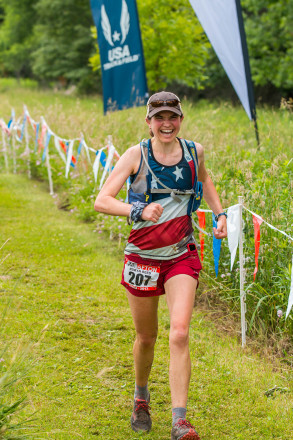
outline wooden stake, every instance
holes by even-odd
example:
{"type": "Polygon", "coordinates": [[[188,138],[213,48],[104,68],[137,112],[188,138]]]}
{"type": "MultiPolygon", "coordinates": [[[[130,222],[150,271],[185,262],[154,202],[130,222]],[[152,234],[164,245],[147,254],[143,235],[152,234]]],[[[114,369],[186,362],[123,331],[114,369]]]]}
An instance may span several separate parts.
{"type": "Polygon", "coordinates": [[[24,135],[25,133],[26,150],[27,159],[28,175],[29,179],[31,179],[31,174],[30,157],[29,139],[28,132],[27,123],[27,119],[26,117],[25,124],[25,128],[24,135]]]}
{"type": "Polygon", "coordinates": [[[16,148],[14,132],[13,126],[11,129],[12,146],[12,150],[13,164],[13,172],[15,175],[17,171],[16,170],[16,148]]]}
{"type": "Polygon", "coordinates": [[[6,170],[8,174],[9,171],[8,159],[7,154],[7,148],[5,134],[4,130],[2,130],[2,140],[4,156],[6,170]]]}
{"type": "Polygon", "coordinates": [[[241,323],[242,343],[242,347],[245,347],[246,343],[246,330],[247,328],[245,315],[246,313],[246,296],[244,288],[245,276],[244,262],[243,243],[243,220],[242,216],[243,212],[243,197],[239,195],[238,199],[239,207],[239,220],[240,224],[239,241],[239,254],[240,276],[240,291],[241,313],[241,323]]]}
{"type": "Polygon", "coordinates": [[[50,191],[50,195],[54,195],[53,189],[53,185],[51,169],[50,165],[49,156],[49,149],[47,150],[46,159],[46,164],[48,173],[49,187],[50,191]]]}

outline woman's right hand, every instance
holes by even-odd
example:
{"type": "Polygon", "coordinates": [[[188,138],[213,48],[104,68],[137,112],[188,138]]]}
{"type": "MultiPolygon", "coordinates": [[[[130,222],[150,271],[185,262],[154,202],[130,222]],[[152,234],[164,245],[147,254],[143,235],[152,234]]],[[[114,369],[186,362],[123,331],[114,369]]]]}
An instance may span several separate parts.
{"type": "Polygon", "coordinates": [[[160,205],[160,204],[152,202],[154,203],[151,203],[144,208],[142,212],[141,219],[147,221],[152,221],[153,223],[157,223],[161,216],[164,208],[160,205]]]}

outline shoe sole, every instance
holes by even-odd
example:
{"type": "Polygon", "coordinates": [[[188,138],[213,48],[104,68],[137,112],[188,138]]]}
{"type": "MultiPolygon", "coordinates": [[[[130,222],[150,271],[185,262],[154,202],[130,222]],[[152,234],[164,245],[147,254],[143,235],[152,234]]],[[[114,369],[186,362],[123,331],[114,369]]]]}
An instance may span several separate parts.
{"type": "MultiPolygon", "coordinates": [[[[184,436],[179,439],[178,440],[200,440],[200,436],[199,438],[198,434],[194,433],[188,433],[184,435],[184,436]]],[[[171,440],[176,440],[176,439],[173,438],[175,437],[171,437],[171,440]]]]}
{"type": "Polygon", "coordinates": [[[133,421],[131,417],[131,427],[133,431],[137,432],[141,431],[142,432],[148,432],[152,429],[150,428],[152,427],[144,429],[140,428],[136,428],[133,424],[133,421]]]}
{"type": "MultiPolygon", "coordinates": [[[[150,432],[151,429],[142,429],[138,428],[138,429],[134,427],[131,425],[132,430],[136,432],[150,432]]],[[[192,440],[194,440],[193,438],[192,440]]]]}

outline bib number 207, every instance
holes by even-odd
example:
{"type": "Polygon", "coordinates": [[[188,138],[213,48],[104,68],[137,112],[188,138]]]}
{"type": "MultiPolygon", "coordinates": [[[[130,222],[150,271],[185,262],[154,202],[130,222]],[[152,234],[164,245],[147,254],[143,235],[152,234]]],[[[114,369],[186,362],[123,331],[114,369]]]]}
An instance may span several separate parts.
{"type": "Polygon", "coordinates": [[[136,263],[131,261],[126,258],[124,270],[124,281],[129,285],[134,288],[138,290],[144,290],[146,291],[151,290],[155,290],[157,287],[157,282],[159,277],[160,271],[160,266],[150,266],[136,263]]]}
{"type": "Polygon", "coordinates": [[[129,276],[130,276],[129,280],[129,284],[134,284],[132,285],[140,286],[142,285],[147,286],[150,280],[151,280],[151,276],[149,275],[144,275],[140,273],[135,274],[135,272],[129,271],[129,276]]]}

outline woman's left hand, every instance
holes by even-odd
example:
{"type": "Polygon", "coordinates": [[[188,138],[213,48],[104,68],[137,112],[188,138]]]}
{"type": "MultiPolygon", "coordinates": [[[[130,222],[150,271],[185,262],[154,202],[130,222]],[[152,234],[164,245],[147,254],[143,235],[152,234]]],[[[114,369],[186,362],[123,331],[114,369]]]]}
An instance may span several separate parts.
{"type": "Polygon", "coordinates": [[[213,228],[213,232],[216,239],[221,239],[227,237],[227,221],[225,216],[220,216],[217,223],[217,228],[213,228]]]}

